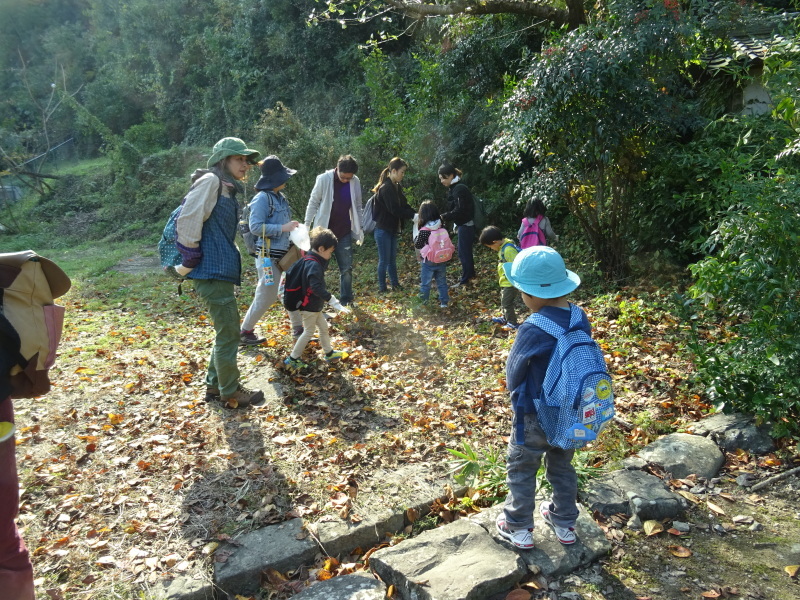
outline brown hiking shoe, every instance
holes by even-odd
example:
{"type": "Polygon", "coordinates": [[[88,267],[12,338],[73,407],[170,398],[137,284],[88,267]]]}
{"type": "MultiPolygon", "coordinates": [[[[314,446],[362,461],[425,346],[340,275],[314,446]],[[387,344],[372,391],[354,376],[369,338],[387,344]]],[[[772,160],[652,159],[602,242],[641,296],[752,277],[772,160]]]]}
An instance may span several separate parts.
{"type": "Polygon", "coordinates": [[[264,395],[262,391],[258,390],[249,390],[240,384],[238,388],[233,394],[228,396],[224,395],[220,397],[222,402],[231,408],[243,407],[262,402],[264,399],[264,395]]]}
{"type": "Polygon", "coordinates": [[[220,400],[220,392],[218,388],[207,386],[206,390],[205,399],[206,402],[211,402],[220,400]]]}

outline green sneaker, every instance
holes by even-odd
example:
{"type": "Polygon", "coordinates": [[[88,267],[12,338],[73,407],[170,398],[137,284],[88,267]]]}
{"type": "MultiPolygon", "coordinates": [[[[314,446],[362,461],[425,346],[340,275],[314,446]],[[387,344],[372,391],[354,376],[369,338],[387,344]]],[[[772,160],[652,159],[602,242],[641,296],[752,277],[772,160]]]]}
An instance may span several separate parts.
{"type": "Polygon", "coordinates": [[[300,359],[295,359],[290,356],[286,359],[285,359],[284,363],[288,368],[296,370],[307,368],[309,365],[305,363],[300,359]]]}
{"type": "Polygon", "coordinates": [[[329,353],[325,354],[325,360],[329,362],[335,360],[342,360],[346,359],[349,355],[347,352],[339,351],[332,351],[329,353]]]}

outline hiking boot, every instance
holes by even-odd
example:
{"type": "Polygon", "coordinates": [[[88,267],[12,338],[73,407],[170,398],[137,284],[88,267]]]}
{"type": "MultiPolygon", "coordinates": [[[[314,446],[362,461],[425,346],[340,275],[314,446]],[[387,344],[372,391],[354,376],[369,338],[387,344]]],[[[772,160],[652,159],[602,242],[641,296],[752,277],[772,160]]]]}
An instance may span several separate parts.
{"type": "Polygon", "coordinates": [[[220,390],[215,387],[207,386],[206,390],[205,399],[206,402],[212,402],[220,400],[220,390]]]}
{"type": "Polygon", "coordinates": [[[540,513],[545,522],[549,524],[553,529],[559,542],[565,545],[573,544],[576,540],[576,535],[574,527],[563,528],[555,525],[552,521],[550,515],[551,504],[549,500],[544,500],[540,506],[540,513]]]}
{"type": "Polygon", "coordinates": [[[346,352],[340,351],[332,351],[325,354],[325,360],[329,362],[336,360],[341,360],[345,359],[350,355],[346,352]]]}
{"type": "Polygon", "coordinates": [[[300,359],[295,359],[290,356],[285,359],[284,363],[289,369],[297,370],[309,367],[309,365],[305,363],[300,359]]]}
{"type": "Polygon", "coordinates": [[[507,526],[504,512],[501,512],[496,519],[496,529],[499,535],[511,542],[511,544],[520,549],[529,550],[534,548],[533,537],[533,528],[513,530],[507,526]]]}
{"type": "Polygon", "coordinates": [[[492,317],[491,320],[493,323],[501,325],[505,325],[507,322],[505,318],[501,316],[497,316],[499,317],[492,317]]]}
{"type": "Polygon", "coordinates": [[[247,331],[242,330],[240,333],[240,345],[251,346],[259,345],[266,341],[267,338],[256,335],[253,330],[247,331]]]}
{"type": "Polygon", "coordinates": [[[237,389],[233,394],[228,396],[224,395],[220,396],[221,401],[230,408],[242,407],[263,402],[264,398],[263,392],[259,390],[251,390],[246,388],[240,384],[237,389]]]}

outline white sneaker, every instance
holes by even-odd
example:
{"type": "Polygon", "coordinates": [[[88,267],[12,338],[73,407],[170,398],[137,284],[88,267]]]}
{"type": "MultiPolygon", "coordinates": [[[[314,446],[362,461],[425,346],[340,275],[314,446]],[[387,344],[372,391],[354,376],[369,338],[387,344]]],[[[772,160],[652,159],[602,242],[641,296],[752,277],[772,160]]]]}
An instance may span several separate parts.
{"type": "Polygon", "coordinates": [[[534,548],[532,533],[533,529],[525,529],[511,530],[506,524],[504,512],[501,512],[496,519],[496,528],[499,535],[508,540],[516,547],[525,550],[529,550],[534,548]]]}
{"type": "Polygon", "coordinates": [[[576,535],[574,527],[565,528],[554,525],[550,516],[550,500],[544,500],[540,506],[540,513],[545,522],[547,522],[553,529],[559,542],[565,545],[573,544],[576,540],[576,535]]]}

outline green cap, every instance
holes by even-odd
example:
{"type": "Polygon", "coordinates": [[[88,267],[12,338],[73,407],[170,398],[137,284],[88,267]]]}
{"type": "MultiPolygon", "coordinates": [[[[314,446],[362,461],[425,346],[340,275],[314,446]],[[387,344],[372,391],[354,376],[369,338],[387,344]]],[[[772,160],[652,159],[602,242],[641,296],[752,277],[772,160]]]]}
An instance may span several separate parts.
{"type": "Polygon", "coordinates": [[[233,137],[227,137],[218,141],[214,146],[212,150],[212,154],[208,161],[207,165],[209,168],[218,162],[230,156],[239,155],[247,156],[249,163],[256,164],[260,156],[260,152],[246,147],[246,145],[241,139],[233,137]]]}

